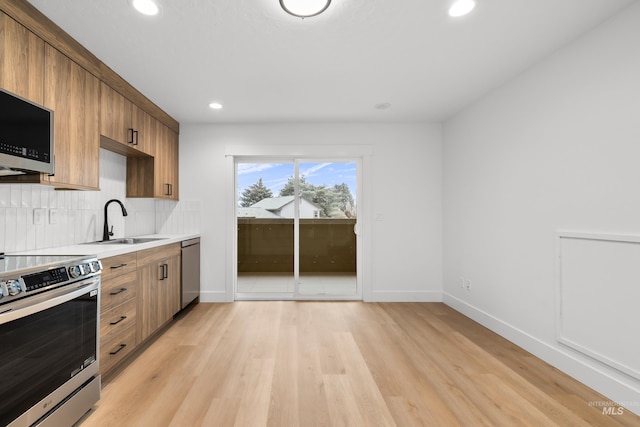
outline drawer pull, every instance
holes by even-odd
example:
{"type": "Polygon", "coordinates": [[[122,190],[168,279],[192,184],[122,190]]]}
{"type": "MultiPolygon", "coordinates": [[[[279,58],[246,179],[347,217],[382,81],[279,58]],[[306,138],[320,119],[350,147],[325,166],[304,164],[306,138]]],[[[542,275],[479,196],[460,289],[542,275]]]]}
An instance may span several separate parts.
{"type": "Polygon", "coordinates": [[[114,322],[110,322],[110,325],[116,325],[126,319],[127,319],[127,316],[121,316],[120,319],[114,322]]]}
{"type": "Polygon", "coordinates": [[[127,288],[121,288],[118,290],[110,293],[111,296],[117,295],[123,292],[127,291],[127,288]]]}
{"type": "Polygon", "coordinates": [[[118,269],[126,266],[129,264],[123,263],[121,264],[116,266],[112,266],[109,268],[114,269],[118,269]]]}
{"type": "Polygon", "coordinates": [[[110,355],[115,355],[124,349],[127,345],[127,344],[122,343],[124,344],[120,344],[119,348],[116,350],[112,352],[110,352],[110,355]]]}

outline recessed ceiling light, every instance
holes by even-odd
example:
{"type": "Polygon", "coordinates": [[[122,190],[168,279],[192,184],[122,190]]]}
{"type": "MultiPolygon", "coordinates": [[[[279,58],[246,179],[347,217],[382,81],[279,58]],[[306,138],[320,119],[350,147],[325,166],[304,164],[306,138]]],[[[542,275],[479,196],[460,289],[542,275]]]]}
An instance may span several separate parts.
{"type": "Polygon", "coordinates": [[[151,16],[159,14],[159,8],[154,0],[133,0],[132,4],[136,10],[143,14],[151,16]]]}
{"type": "Polygon", "coordinates": [[[223,108],[222,104],[221,104],[217,102],[213,102],[209,104],[209,106],[211,109],[218,110],[223,108]]]}
{"type": "Polygon", "coordinates": [[[475,7],[475,0],[456,0],[452,5],[449,10],[449,15],[453,17],[458,17],[463,16],[471,12],[475,7]]]}
{"type": "Polygon", "coordinates": [[[280,0],[281,7],[288,13],[294,16],[302,18],[310,17],[318,15],[325,11],[329,6],[332,0],[280,0]]]}

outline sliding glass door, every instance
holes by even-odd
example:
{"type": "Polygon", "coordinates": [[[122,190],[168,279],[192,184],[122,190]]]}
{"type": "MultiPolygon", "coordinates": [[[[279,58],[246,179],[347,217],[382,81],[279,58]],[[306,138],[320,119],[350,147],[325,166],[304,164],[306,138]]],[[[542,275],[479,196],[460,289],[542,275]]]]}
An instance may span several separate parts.
{"type": "Polygon", "coordinates": [[[236,299],[360,299],[361,293],[357,278],[357,181],[358,163],[354,161],[325,161],[293,159],[286,161],[261,161],[257,159],[236,159],[237,205],[236,209],[237,243],[236,299]]]}
{"type": "Polygon", "coordinates": [[[280,191],[294,174],[294,162],[245,163],[237,162],[237,203],[236,212],[237,234],[237,296],[277,299],[293,295],[295,288],[294,262],[295,258],[293,197],[279,195],[280,191]]]}
{"type": "Polygon", "coordinates": [[[298,179],[299,199],[300,204],[298,254],[299,263],[298,294],[304,296],[322,296],[353,295],[357,294],[356,231],[357,216],[355,199],[356,193],[356,162],[300,162],[298,179]]]}

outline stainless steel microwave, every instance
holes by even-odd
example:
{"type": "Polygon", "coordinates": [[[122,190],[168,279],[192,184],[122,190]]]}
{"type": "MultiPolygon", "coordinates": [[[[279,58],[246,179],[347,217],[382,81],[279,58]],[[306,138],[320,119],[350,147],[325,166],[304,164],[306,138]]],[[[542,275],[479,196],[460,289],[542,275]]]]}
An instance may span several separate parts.
{"type": "Polygon", "coordinates": [[[0,175],[12,175],[28,173],[54,173],[54,164],[53,111],[38,105],[0,88],[0,175]]]}

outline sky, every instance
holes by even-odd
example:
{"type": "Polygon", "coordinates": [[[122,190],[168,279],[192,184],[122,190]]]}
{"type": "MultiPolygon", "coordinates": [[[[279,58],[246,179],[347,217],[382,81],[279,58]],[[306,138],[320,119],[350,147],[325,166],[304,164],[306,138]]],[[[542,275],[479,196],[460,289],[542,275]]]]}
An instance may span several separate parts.
{"type": "MultiPolygon", "coordinates": [[[[274,196],[277,196],[280,190],[294,173],[294,163],[238,163],[237,167],[238,173],[238,196],[248,187],[254,184],[261,178],[265,186],[271,190],[274,196]]],[[[315,163],[307,162],[301,162],[299,165],[300,175],[304,176],[306,181],[317,186],[325,184],[328,187],[332,187],[337,184],[347,184],[355,200],[356,197],[356,162],[319,162],[315,163]]]]}

